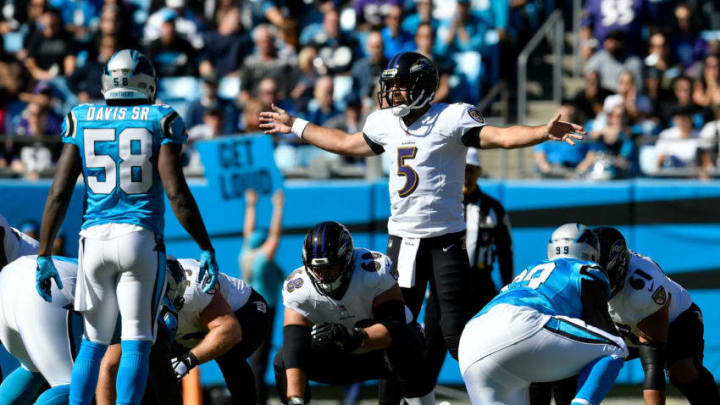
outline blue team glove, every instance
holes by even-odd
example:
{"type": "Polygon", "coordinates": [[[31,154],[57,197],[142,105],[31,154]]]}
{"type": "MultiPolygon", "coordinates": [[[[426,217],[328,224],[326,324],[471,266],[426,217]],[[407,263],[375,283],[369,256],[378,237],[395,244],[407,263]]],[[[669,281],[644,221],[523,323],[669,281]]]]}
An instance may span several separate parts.
{"type": "Polygon", "coordinates": [[[206,293],[210,292],[214,287],[217,281],[219,269],[215,257],[214,251],[202,250],[200,257],[200,268],[197,281],[199,284],[203,286],[202,291],[206,293]]]}
{"type": "Polygon", "coordinates": [[[50,302],[52,301],[51,292],[51,278],[54,279],[59,289],[63,289],[63,285],[60,276],[55,267],[51,257],[47,256],[38,256],[37,259],[36,282],[36,289],[38,293],[45,301],[50,302]]]}

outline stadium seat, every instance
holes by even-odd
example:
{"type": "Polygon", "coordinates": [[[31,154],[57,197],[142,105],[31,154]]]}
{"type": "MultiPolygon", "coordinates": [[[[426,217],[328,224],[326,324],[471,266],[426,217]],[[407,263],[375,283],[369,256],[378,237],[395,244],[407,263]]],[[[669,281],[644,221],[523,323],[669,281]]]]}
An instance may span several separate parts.
{"type": "Polygon", "coordinates": [[[338,75],[333,78],[333,101],[337,108],[342,110],[345,106],[346,100],[352,89],[353,80],[351,76],[342,76],[338,75]]]}
{"type": "Polygon", "coordinates": [[[19,31],[14,31],[3,35],[3,45],[6,52],[11,53],[16,53],[22,49],[23,35],[19,31]]]}
{"type": "Polygon", "coordinates": [[[172,77],[160,78],[158,82],[158,98],[164,99],[166,103],[172,100],[192,100],[200,97],[201,93],[201,84],[199,80],[194,77],[188,76],[184,76],[182,77],[172,77]]]}
{"type": "Polygon", "coordinates": [[[219,82],[218,91],[218,96],[223,99],[230,100],[234,100],[238,95],[240,90],[241,82],[240,77],[226,77],[228,76],[222,78],[219,82]]]}

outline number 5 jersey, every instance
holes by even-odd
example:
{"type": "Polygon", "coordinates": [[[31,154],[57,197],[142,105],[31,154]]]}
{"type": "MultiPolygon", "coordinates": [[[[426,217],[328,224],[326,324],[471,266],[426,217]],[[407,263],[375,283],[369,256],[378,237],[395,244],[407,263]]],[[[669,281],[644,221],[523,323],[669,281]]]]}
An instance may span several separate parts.
{"type": "Polygon", "coordinates": [[[471,136],[467,136],[470,129],[484,126],[484,121],[478,109],[468,104],[456,104],[434,103],[427,112],[407,127],[402,119],[393,115],[390,109],[382,109],[369,114],[363,129],[366,141],[375,153],[389,153],[391,161],[389,187],[391,206],[391,216],[388,222],[388,233],[393,236],[424,238],[435,237],[464,230],[462,185],[464,180],[465,158],[468,146],[475,146],[471,136]]]}
{"type": "Polygon", "coordinates": [[[73,108],[63,121],[63,142],[73,144],[77,147],[82,161],[82,171],[86,186],[86,198],[83,215],[82,230],[93,226],[114,223],[137,225],[162,235],[164,226],[164,207],[163,188],[157,168],[160,145],[167,143],[183,144],[188,140],[184,122],[172,108],[165,105],[114,106],[84,104],[73,108]]]}

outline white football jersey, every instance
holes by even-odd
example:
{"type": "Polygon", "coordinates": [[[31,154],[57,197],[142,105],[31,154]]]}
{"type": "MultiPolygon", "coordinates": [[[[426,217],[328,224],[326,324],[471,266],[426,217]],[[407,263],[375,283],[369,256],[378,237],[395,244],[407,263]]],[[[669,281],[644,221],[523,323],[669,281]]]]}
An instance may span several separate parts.
{"type": "Polygon", "coordinates": [[[618,325],[628,327],[634,335],[638,335],[638,323],[656,312],[669,301],[669,322],[673,321],[683,312],[691,306],[692,300],[687,290],[666,276],[658,265],[650,258],[631,251],[628,271],[623,288],[609,301],[609,312],[614,322],[618,325]]]}
{"type": "MultiPolygon", "coordinates": [[[[210,303],[213,297],[213,293],[204,293],[201,286],[197,281],[197,277],[200,267],[199,261],[192,259],[178,259],[187,276],[187,285],[184,295],[184,304],[178,313],[178,328],[176,338],[177,342],[187,348],[191,348],[201,341],[207,333],[207,329],[202,324],[200,320],[200,314],[210,303]]],[[[242,280],[220,272],[216,286],[232,310],[236,311],[244,306],[252,292],[252,288],[242,280]]]]}
{"type": "MultiPolygon", "coordinates": [[[[4,267],[0,273],[0,295],[4,304],[3,311],[10,310],[10,301],[21,307],[16,308],[18,314],[22,313],[28,316],[33,316],[34,309],[22,307],[20,303],[26,301],[19,298],[28,294],[38,295],[35,282],[37,263],[37,255],[29,255],[21,257],[4,267]]],[[[74,294],[77,275],[77,260],[53,256],[53,262],[63,284],[63,289],[59,290],[54,280],[51,281],[51,291],[52,301],[49,305],[61,307],[71,305],[74,299],[74,294]]],[[[39,303],[38,308],[43,307],[39,303]]]]}
{"type": "Polygon", "coordinates": [[[435,103],[425,114],[409,126],[405,125],[401,118],[394,116],[390,109],[381,109],[369,115],[362,131],[372,142],[383,147],[384,151],[391,155],[389,187],[391,206],[391,216],[388,222],[388,232],[393,236],[427,238],[465,230],[462,208],[464,172],[467,147],[463,142],[462,137],[469,129],[485,125],[478,109],[471,105],[460,103],[453,104],[435,103]]]}
{"type": "Polygon", "coordinates": [[[318,292],[306,271],[304,266],[297,269],[288,276],[283,286],[283,305],[301,314],[313,324],[328,322],[340,323],[349,329],[355,327],[358,322],[373,319],[373,303],[376,297],[397,284],[396,278],[391,271],[392,266],[390,258],[381,253],[362,248],[356,248],[353,253],[354,257],[354,263],[350,283],[343,297],[339,300],[335,300],[318,292]]]}

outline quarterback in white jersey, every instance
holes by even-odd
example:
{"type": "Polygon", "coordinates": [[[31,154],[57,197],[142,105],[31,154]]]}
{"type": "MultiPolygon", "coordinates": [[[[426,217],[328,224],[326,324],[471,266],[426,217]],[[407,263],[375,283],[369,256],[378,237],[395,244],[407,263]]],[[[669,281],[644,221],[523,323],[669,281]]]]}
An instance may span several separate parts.
{"type": "Polygon", "coordinates": [[[465,156],[468,146],[484,148],[515,148],[533,145],[549,140],[565,141],[574,145],[574,139],[581,139],[584,131],[580,125],[559,121],[559,114],[546,125],[533,127],[519,125],[503,128],[486,125],[478,109],[467,104],[432,103],[438,84],[438,72],[432,61],[417,52],[403,52],[392,58],[381,76],[377,103],[381,109],[370,114],[362,131],[352,134],[311,124],[273,105],[273,111],[260,113],[261,127],[270,134],[291,132],[308,142],[333,153],[351,156],[369,156],[386,152],[391,155],[389,190],[391,202],[391,215],[388,222],[389,239],[387,252],[399,274],[399,282],[406,303],[416,318],[420,310],[428,281],[439,300],[442,323],[442,335],[451,354],[457,359],[457,346],[462,329],[471,315],[469,290],[465,288],[470,282],[469,265],[465,249],[462,195],[465,156]]]}
{"type": "MultiPolygon", "coordinates": [[[[242,280],[219,272],[216,287],[209,293],[204,293],[202,283],[197,281],[197,275],[200,270],[200,262],[193,259],[179,259],[169,258],[166,264],[170,273],[183,275],[183,279],[175,282],[183,284],[184,292],[173,304],[177,311],[177,332],[175,336],[175,342],[182,350],[173,354],[169,360],[177,383],[197,365],[214,359],[220,367],[231,395],[233,403],[256,403],[254,375],[246,360],[259,346],[265,338],[269,327],[265,316],[266,308],[266,300],[242,280]]],[[[102,363],[102,370],[109,372],[117,367],[121,353],[119,345],[114,345],[109,350],[102,363]]],[[[100,385],[103,397],[98,401],[98,405],[114,404],[113,381],[101,381],[100,385]]]]}
{"type": "Polygon", "coordinates": [[[645,373],[643,395],[646,405],[665,404],[665,369],[671,381],[685,396],[692,405],[720,403],[720,398],[712,375],[702,364],[704,349],[702,313],[685,289],[664,274],[658,264],[651,259],[629,250],[623,236],[617,229],[609,227],[594,228],[601,244],[599,264],[607,269],[611,285],[611,298],[608,305],[611,317],[629,345],[637,348],[645,373]]]}
{"type": "Polygon", "coordinates": [[[324,222],[314,226],[306,236],[303,247],[303,266],[291,273],[283,285],[284,323],[284,342],[275,359],[276,382],[282,402],[288,404],[303,404],[310,399],[308,380],[334,384],[345,384],[380,378],[397,378],[403,395],[410,404],[434,404],[433,384],[422,358],[423,339],[421,333],[406,311],[389,258],[381,253],[353,247],[351,235],[343,225],[336,222],[324,222]]]}
{"type": "Polygon", "coordinates": [[[39,242],[15,228],[10,226],[5,217],[0,214],[0,241],[2,241],[2,245],[0,245],[0,269],[9,263],[22,256],[31,255],[36,253],[39,245],[39,242]]]}

